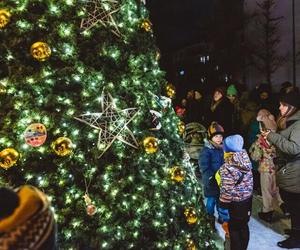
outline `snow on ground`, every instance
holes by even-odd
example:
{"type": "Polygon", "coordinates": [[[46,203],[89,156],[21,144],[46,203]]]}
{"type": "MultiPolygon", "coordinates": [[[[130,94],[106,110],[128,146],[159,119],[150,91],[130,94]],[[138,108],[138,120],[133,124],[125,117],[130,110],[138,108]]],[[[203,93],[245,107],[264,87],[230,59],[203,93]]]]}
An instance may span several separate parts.
{"type": "MultiPolygon", "coordinates": [[[[252,216],[249,222],[250,234],[250,239],[249,243],[248,248],[247,250],[283,250],[283,248],[281,248],[277,247],[277,242],[285,239],[286,238],[282,235],[272,230],[271,228],[267,227],[254,218],[252,216]]],[[[219,235],[221,236],[224,241],[224,237],[225,238],[223,229],[222,229],[220,224],[216,223],[216,227],[219,235]]]]}

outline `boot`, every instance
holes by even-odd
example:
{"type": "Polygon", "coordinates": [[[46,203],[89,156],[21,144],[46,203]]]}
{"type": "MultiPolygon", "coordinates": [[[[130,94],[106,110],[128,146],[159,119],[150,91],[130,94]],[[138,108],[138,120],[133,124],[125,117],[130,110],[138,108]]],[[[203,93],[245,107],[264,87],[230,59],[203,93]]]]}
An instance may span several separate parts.
{"type": "Polygon", "coordinates": [[[272,222],[272,219],[273,211],[269,211],[271,212],[259,212],[258,215],[259,218],[264,221],[270,223],[272,222]]]}
{"type": "Polygon", "coordinates": [[[216,231],[215,223],[215,219],[214,215],[209,215],[208,217],[208,221],[214,231],[216,231]]]}
{"type": "Polygon", "coordinates": [[[283,241],[278,242],[277,245],[282,248],[292,249],[295,248],[300,248],[300,230],[291,230],[291,233],[289,238],[283,241]]]}
{"type": "Polygon", "coordinates": [[[282,211],[285,216],[290,216],[290,214],[285,203],[282,203],[280,206],[280,207],[282,211]]]}

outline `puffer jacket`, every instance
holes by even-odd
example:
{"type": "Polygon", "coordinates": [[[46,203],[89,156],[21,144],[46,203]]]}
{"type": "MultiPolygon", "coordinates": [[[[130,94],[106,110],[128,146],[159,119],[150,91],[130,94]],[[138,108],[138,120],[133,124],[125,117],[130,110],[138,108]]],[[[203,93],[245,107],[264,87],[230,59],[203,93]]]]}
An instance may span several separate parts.
{"type": "Polygon", "coordinates": [[[272,132],[269,133],[267,137],[268,141],[275,145],[276,148],[279,149],[280,153],[283,157],[287,159],[300,158],[300,110],[287,119],[287,128],[283,130],[278,133],[272,132]]]}
{"type": "Polygon", "coordinates": [[[219,171],[221,179],[220,186],[220,197],[219,199],[222,207],[226,207],[229,203],[234,202],[238,202],[243,201],[251,197],[253,192],[253,186],[252,165],[249,157],[246,151],[245,150],[233,153],[225,159],[225,163],[221,167],[219,171]],[[243,176],[239,184],[238,183],[242,175],[243,173],[243,176]]]}
{"type": "Polygon", "coordinates": [[[204,146],[200,154],[198,163],[202,174],[202,179],[204,187],[204,195],[207,197],[218,197],[219,195],[219,190],[217,186],[210,185],[210,178],[214,178],[215,173],[216,173],[224,162],[224,156],[223,149],[214,147],[208,140],[205,140],[204,146]]]}

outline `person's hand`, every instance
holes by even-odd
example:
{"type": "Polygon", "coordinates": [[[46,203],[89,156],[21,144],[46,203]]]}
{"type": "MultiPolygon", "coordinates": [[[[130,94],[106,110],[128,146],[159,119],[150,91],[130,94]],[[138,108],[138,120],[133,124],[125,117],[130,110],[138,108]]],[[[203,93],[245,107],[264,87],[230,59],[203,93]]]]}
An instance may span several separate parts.
{"type": "Polygon", "coordinates": [[[230,218],[228,209],[226,209],[219,207],[218,211],[219,215],[223,221],[224,222],[228,222],[230,218]]]}
{"type": "Polygon", "coordinates": [[[266,139],[268,135],[271,131],[269,130],[262,130],[260,131],[262,136],[266,139]]]}

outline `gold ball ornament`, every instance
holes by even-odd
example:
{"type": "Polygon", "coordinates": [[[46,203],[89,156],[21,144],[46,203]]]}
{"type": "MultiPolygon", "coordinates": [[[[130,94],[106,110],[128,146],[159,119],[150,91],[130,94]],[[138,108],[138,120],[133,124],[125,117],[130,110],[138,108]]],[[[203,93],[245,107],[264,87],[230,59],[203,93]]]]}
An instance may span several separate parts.
{"type": "Polygon", "coordinates": [[[185,133],[186,126],[185,128],[185,123],[183,121],[179,121],[178,124],[178,130],[180,135],[183,135],[184,131],[185,133]]]}
{"type": "Polygon", "coordinates": [[[188,224],[195,224],[197,221],[198,220],[197,215],[195,208],[189,207],[185,209],[184,213],[186,220],[188,224]]]}
{"type": "Polygon", "coordinates": [[[19,158],[19,154],[15,149],[11,148],[6,148],[0,152],[0,167],[6,169],[10,168],[11,167],[16,164],[16,163],[19,158]]]}
{"type": "Polygon", "coordinates": [[[170,98],[174,98],[176,94],[176,89],[174,85],[170,83],[168,83],[166,87],[166,95],[170,98]]]}
{"type": "Polygon", "coordinates": [[[143,21],[141,25],[141,28],[145,30],[146,32],[150,32],[152,28],[152,23],[147,19],[143,21]]]}
{"type": "Polygon", "coordinates": [[[48,59],[51,55],[51,50],[48,44],[44,42],[35,42],[31,47],[30,52],[34,59],[38,60],[39,61],[44,61],[48,59]]]}
{"type": "Polygon", "coordinates": [[[6,9],[0,9],[0,29],[3,28],[9,23],[11,15],[9,11],[6,9]]]}
{"type": "Polygon", "coordinates": [[[186,248],[186,250],[196,250],[196,246],[193,240],[189,239],[187,239],[186,248]]]}
{"type": "Polygon", "coordinates": [[[185,177],[185,173],[183,169],[182,168],[178,166],[175,166],[170,169],[171,180],[175,181],[176,182],[181,182],[183,181],[185,177]]]}
{"type": "Polygon", "coordinates": [[[89,216],[92,216],[96,214],[97,210],[96,206],[92,204],[89,204],[88,206],[87,204],[86,211],[89,216]]]}
{"type": "Polygon", "coordinates": [[[59,156],[66,156],[71,154],[74,146],[73,145],[72,141],[69,138],[65,137],[59,137],[53,142],[51,146],[55,153],[59,156]]]}
{"type": "Polygon", "coordinates": [[[143,141],[144,148],[146,152],[146,153],[151,154],[156,153],[158,149],[158,139],[154,137],[146,137],[143,141]]]}

